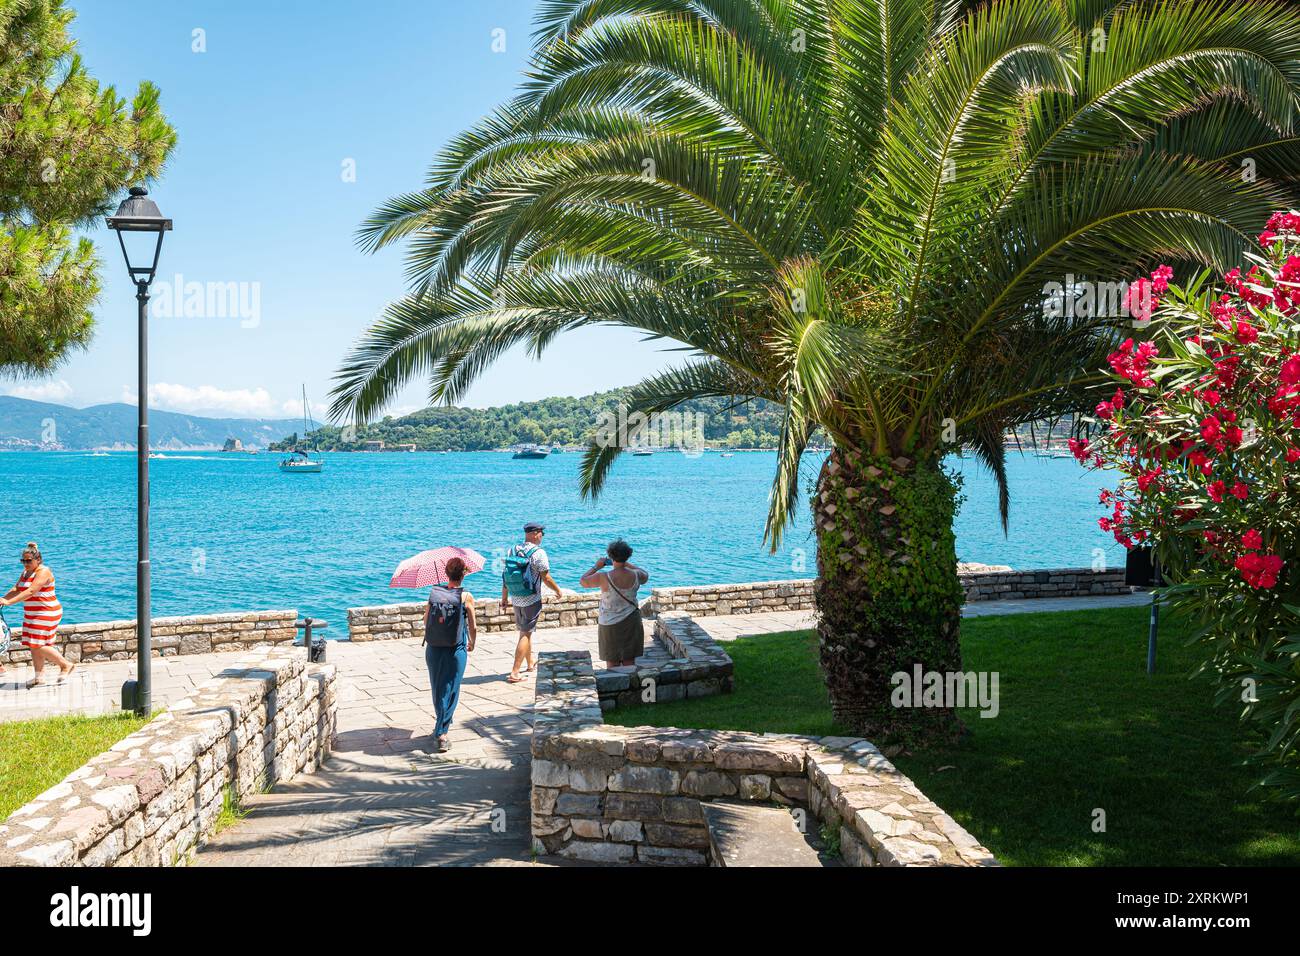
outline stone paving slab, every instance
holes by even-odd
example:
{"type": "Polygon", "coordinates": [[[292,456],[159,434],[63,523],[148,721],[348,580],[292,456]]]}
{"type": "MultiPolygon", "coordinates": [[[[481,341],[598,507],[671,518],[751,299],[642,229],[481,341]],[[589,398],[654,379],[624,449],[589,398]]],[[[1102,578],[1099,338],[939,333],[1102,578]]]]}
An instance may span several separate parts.
{"type": "Polygon", "coordinates": [[[1130,594],[1053,598],[997,600],[970,602],[963,606],[963,617],[999,616],[1012,614],[1088,610],[1104,608],[1146,606],[1150,604],[1151,596],[1149,592],[1138,592],[1130,594]]]}
{"type": "Polygon", "coordinates": [[[717,800],[700,804],[709,834],[710,850],[713,865],[723,867],[820,867],[824,865],[818,853],[799,830],[789,809],[754,803],[717,800]]]}

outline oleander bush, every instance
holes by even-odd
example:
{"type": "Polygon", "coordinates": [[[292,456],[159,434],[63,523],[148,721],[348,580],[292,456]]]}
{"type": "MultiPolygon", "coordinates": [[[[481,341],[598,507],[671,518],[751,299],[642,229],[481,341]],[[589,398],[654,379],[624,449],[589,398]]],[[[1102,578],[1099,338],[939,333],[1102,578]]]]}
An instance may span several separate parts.
{"type": "Polygon", "coordinates": [[[1101,492],[1101,501],[1111,512],[1099,524],[1127,547],[1151,546],[1169,584],[1162,592],[1201,623],[1194,637],[1204,654],[1201,668],[1217,679],[1219,703],[1232,705],[1260,732],[1261,783],[1288,800],[1300,800],[1300,262],[1300,213],[1274,214],[1247,269],[1232,269],[1217,290],[1203,273],[1184,286],[1170,284],[1171,270],[1163,267],[1135,285],[1150,299],[1154,313],[1140,343],[1130,339],[1109,357],[1114,392],[1095,407],[1099,439],[1074,439],[1072,447],[1079,460],[1120,471],[1118,487],[1101,492]]]}

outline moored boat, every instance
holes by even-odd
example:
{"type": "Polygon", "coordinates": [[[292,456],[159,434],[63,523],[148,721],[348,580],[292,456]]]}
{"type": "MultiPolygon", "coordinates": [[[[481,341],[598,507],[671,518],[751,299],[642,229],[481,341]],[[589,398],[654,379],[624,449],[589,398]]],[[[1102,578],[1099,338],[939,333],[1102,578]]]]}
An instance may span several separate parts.
{"type": "MultiPolygon", "coordinates": [[[[279,470],[284,473],[307,474],[321,473],[323,466],[323,460],[319,456],[313,457],[303,448],[295,447],[286,458],[282,459],[279,464],[279,470]]],[[[315,423],[311,417],[304,384],[303,389],[304,430],[303,435],[304,440],[315,428],[315,423]]]]}
{"type": "Polygon", "coordinates": [[[283,472],[296,473],[321,473],[324,461],[311,458],[308,453],[300,449],[295,449],[291,454],[279,463],[279,470],[283,472]]]}

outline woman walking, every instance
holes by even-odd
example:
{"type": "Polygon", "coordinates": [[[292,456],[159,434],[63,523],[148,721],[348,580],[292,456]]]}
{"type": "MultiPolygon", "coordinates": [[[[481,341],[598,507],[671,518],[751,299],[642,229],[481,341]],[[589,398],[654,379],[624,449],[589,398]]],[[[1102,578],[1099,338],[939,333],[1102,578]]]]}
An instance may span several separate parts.
{"type": "Polygon", "coordinates": [[[42,561],[41,553],[36,542],[28,542],[20,558],[24,569],[16,586],[8,591],[0,601],[0,607],[24,602],[24,615],[20,640],[31,652],[34,676],[27,684],[28,688],[44,684],[41,676],[45,663],[53,663],[59,667],[61,683],[77,666],[65,659],[55,646],[58,626],[62,617],[62,609],[55,592],[55,580],[52,572],[42,561]]]}
{"type": "Polygon", "coordinates": [[[475,649],[476,625],[473,596],[463,590],[462,584],[466,569],[464,560],[454,556],[445,565],[446,585],[435,585],[431,588],[425,621],[425,654],[436,718],[434,733],[437,753],[451,749],[448,734],[457,704],[461,682],[467,662],[467,654],[475,649]]]}
{"type": "Polygon", "coordinates": [[[649,580],[649,572],[629,562],[633,550],[623,539],[616,539],[607,547],[607,557],[601,557],[581,579],[580,585],[587,588],[599,587],[601,591],[598,615],[598,631],[599,653],[608,668],[633,665],[644,650],[644,631],[637,594],[638,588],[649,580]],[[613,566],[604,571],[608,560],[613,566]]]}

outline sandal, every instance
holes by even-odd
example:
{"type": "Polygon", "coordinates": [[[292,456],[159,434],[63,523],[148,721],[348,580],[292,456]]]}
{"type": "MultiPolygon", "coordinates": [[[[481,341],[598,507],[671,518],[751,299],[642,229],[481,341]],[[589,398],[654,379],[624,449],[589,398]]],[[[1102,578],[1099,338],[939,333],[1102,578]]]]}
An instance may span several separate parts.
{"type": "Polygon", "coordinates": [[[32,689],[36,687],[45,686],[48,682],[36,678],[34,678],[27,681],[25,684],[26,689],[32,689]]]}
{"type": "Polygon", "coordinates": [[[69,675],[71,675],[78,665],[72,662],[66,671],[61,671],[56,683],[61,685],[65,683],[69,675]]]}
{"type": "Polygon", "coordinates": [[[522,682],[526,680],[526,678],[520,675],[514,674],[510,674],[506,679],[508,683],[516,684],[522,682]]]}

